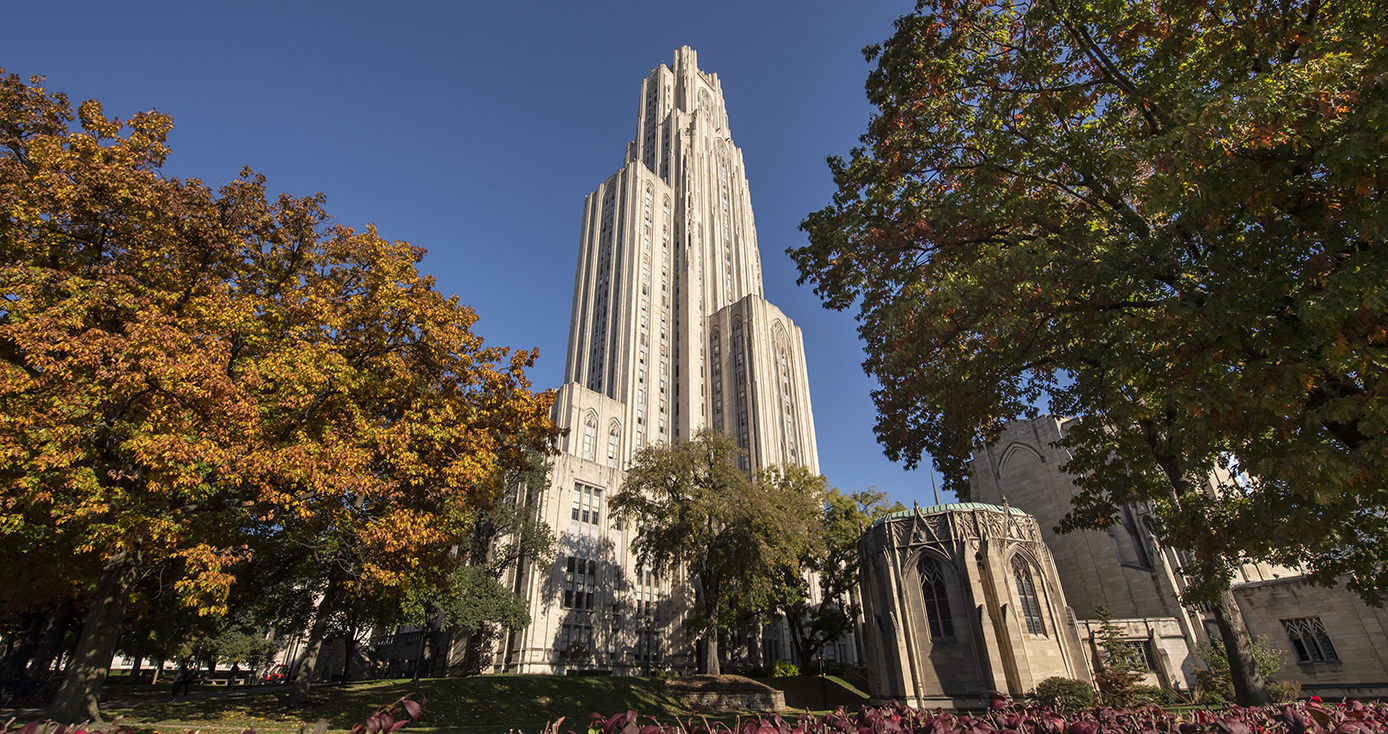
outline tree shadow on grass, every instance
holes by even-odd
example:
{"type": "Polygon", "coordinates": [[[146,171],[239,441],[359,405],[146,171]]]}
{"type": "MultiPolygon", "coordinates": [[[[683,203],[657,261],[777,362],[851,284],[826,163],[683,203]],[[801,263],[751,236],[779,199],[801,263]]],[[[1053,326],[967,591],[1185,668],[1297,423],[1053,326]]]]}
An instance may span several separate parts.
{"type": "MultiPolygon", "coordinates": [[[[498,727],[501,732],[513,727],[538,731],[544,724],[562,716],[577,729],[586,726],[589,714],[596,712],[606,716],[631,710],[665,719],[689,714],[666,690],[662,680],[632,677],[576,678],[553,676],[490,675],[472,678],[429,679],[421,681],[421,692],[429,699],[422,718],[414,728],[443,730],[459,727],[498,727]]],[[[108,717],[121,715],[142,725],[197,724],[283,729],[324,719],[332,730],[347,730],[379,708],[391,703],[412,690],[410,680],[356,682],[344,686],[326,685],[313,688],[310,705],[296,708],[287,704],[287,694],[278,692],[237,698],[214,698],[114,708],[107,712],[108,717]]]]}

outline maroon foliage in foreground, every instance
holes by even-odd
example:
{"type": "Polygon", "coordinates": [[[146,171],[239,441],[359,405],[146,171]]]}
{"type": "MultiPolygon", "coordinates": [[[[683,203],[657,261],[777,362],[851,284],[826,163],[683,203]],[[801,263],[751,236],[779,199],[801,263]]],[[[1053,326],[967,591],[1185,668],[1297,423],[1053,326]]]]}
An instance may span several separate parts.
{"type": "MultiPolygon", "coordinates": [[[[1368,734],[1388,731],[1388,705],[1381,703],[1364,704],[1356,701],[1327,705],[1313,701],[1267,708],[1245,708],[1232,705],[1219,709],[1197,710],[1178,714],[1148,705],[1125,709],[1103,708],[1064,714],[1044,708],[1026,708],[998,699],[987,713],[959,713],[940,710],[922,711],[897,703],[877,709],[864,707],[856,714],[848,714],[843,707],[821,717],[803,713],[790,723],[779,715],[742,719],[730,725],[693,716],[683,723],[661,724],[654,718],[631,711],[609,717],[591,715],[587,734],[1202,734],[1368,734]]],[[[543,734],[558,734],[562,719],[546,727],[543,734]]]]}

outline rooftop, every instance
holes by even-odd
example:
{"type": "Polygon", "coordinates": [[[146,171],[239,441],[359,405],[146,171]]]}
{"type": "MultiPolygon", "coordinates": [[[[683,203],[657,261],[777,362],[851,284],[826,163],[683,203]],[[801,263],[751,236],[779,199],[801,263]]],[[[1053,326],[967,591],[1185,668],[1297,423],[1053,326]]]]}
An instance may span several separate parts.
{"type": "MultiPolygon", "coordinates": [[[[918,508],[922,516],[950,512],[959,512],[985,510],[1002,513],[1005,509],[1001,506],[987,503],[969,502],[932,505],[933,506],[918,508]]],[[[880,518],[873,523],[874,526],[893,519],[913,517],[916,513],[916,509],[910,509],[891,513],[880,518]]],[[[1009,507],[1010,514],[1028,516],[1025,512],[1015,507],[1009,507]]]]}

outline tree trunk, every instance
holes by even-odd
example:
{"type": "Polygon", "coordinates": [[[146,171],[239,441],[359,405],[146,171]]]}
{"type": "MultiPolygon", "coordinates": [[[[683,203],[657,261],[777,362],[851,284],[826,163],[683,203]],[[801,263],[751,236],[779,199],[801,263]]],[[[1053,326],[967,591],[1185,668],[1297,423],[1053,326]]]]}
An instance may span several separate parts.
{"type": "Polygon", "coordinates": [[[719,655],[718,632],[718,593],[715,585],[703,581],[704,603],[706,618],[703,652],[704,662],[704,673],[711,675],[721,675],[721,669],[719,655]]]}
{"type": "Polygon", "coordinates": [[[802,673],[807,671],[810,662],[814,657],[815,649],[813,638],[813,626],[808,635],[805,629],[806,623],[804,617],[789,612],[785,616],[790,631],[799,665],[802,669],[802,673]]]}
{"type": "Polygon", "coordinates": [[[348,629],[344,638],[344,663],[340,679],[340,683],[344,685],[350,681],[352,663],[356,648],[356,637],[357,631],[354,627],[348,629]]]}
{"type": "Polygon", "coordinates": [[[1217,624],[1224,644],[1237,703],[1242,706],[1268,706],[1271,701],[1261,672],[1258,668],[1253,652],[1253,642],[1244,624],[1242,616],[1231,590],[1225,589],[1220,596],[1219,603],[1213,607],[1217,624]]]}
{"type": "Polygon", "coordinates": [[[12,637],[10,649],[6,656],[3,666],[0,666],[0,680],[8,680],[24,676],[29,663],[39,646],[43,636],[44,621],[40,614],[24,617],[26,625],[23,631],[12,637]]]}
{"type": "Polygon", "coordinates": [[[133,657],[131,672],[129,678],[129,683],[134,684],[138,683],[142,672],[142,664],[144,656],[144,647],[148,637],[148,631],[142,627],[137,634],[132,657],[133,657]]]}
{"type": "Polygon", "coordinates": [[[290,706],[307,706],[310,701],[309,694],[311,680],[335,606],[337,587],[335,581],[330,583],[315,612],[315,618],[304,650],[293,673],[288,701],[290,706]]]}
{"type": "Polygon", "coordinates": [[[47,678],[55,660],[61,653],[68,630],[76,614],[76,600],[66,600],[53,609],[45,625],[42,640],[34,654],[27,671],[27,676],[33,678],[47,678]]]}
{"type": "Polygon", "coordinates": [[[164,657],[161,656],[156,659],[150,685],[157,685],[166,660],[164,657]]]}
{"type": "Polygon", "coordinates": [[[64,682],[48,712],[48,717],[60,723],[77,724],[87,721],[101,721],[98,705],[99,696],[120,638],[123,617],[136,567],[136,556],[126,551],[119,551],[107,562],[81,632],[76,650],[68,666],[64,682]]]}

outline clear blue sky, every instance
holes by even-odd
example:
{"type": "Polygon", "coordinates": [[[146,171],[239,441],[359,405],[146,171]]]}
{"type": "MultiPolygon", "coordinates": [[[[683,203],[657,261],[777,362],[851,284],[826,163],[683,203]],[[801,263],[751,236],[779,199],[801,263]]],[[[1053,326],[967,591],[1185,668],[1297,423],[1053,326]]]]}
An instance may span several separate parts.
{"type": "Polygon", "coordinates": [[[152,109],[173,115],[169,175],[225,183],[247,165],[268,177],[271,188],[300,196],[322,191],[337,221],[357,228],[374,221],[383,236],[428,248],[421,267],[481,316],[475,330],[493,344],[540,349],[541,358],[532,375],[537,388],[557,387],[562,379],[582,198],[620,166],[626,143],[634,137],[640,80],[682,44],[697,49],[701,67],[722,77],[734,140],[744,152],[763,261],[766,296],[804,329],[822,472],[846,492],[874,485],[909,505],[933,503],[929,475],[887,462],[871,432],[874,416],[852,313],[826,312],[808,287],[799,287],[785,249],[805,242],[797,226],[806,214],[827,205],[833,190],[824,156],[848,154],[870,117],[862,86],[869,70],[860,49],[891,36],[892,21],[915,3],[824,0],[660,3],[596,2],[46,2],[5,2],[0,66],[24,77],[40,73],[75,102],[97,97],[111,116],[152,109]]]}

